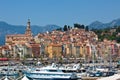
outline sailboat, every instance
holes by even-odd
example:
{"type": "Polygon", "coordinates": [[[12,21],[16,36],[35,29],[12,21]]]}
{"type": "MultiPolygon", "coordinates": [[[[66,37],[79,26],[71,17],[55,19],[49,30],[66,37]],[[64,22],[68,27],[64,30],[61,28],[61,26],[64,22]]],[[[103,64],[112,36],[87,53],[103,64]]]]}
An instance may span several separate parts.
{"type": "Polygon", "coordinates": [[[29,80],[26,76],[25,74],[24,77],[20,80],[29,80]]]}

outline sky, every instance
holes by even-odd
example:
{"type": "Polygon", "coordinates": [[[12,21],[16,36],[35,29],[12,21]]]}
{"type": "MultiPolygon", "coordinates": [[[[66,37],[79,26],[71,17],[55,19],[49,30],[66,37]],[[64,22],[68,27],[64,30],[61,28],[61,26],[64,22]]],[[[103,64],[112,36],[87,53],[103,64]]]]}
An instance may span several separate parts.
{"type": "Polygon", "coordinates": [[[97,20],[98,21],[105,23],[112,21],[112,20],[120,18],[120,0],[0,0],[0,21],[4,21],[10,24],[17,25],[26,25],[28,19],[32,20],[31,21],[31,25],[37,25],[44,26],[50,24],[54,24],[62,27],[66,24],[67,25],[73,26],[74,23],[85,24],[83,25],[88,25],[92,22],[97,20]]]}

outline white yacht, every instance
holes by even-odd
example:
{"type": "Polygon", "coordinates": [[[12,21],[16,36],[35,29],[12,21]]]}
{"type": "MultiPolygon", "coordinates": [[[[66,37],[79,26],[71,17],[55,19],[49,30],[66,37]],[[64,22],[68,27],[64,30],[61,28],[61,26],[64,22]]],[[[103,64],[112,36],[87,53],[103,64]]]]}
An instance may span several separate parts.
{"type": "Polygon", "coordinates": [[[25,71],[24,74],[29,78],[37,80],[46,79],[44,80],[48,79],[46,80],[52,80],[50,79],[55,80],[76,80],[77,79],[77,75],[74,73],[65,73],[57,67],[53,65],[52,66],[48,66],[40,68],[36,68],[35,70],[25,71]]]}
{"type": "Polygon", "coordinates": [[[64,72],[71,73],[76,73],[78,79],[79,78],[80,80],[81,77],[85,77],[87,74],[86,70],[79,65],[81,64],[73,64],[69,65],[66,65],[58,68],[64,72]]]}

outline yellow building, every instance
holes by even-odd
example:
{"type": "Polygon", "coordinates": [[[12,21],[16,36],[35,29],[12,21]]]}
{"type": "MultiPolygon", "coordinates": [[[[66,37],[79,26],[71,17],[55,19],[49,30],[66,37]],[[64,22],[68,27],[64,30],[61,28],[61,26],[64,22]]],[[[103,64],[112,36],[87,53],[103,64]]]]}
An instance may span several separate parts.
{"type": "Polygon", "coordinates": [[[47,49],[49,54],[49,57],[51,58],[55,57],[54,58],[56,57],[57,58],[61,56],[62,54],[62,46],[59,44],[50,44],[50,46],[49,44],[47,48],[49,49],[47,49]]]}
{"type": "Polygon", "coordinates": [[[18,34],[6,35],[6,40],[5,44],[7,45],[18,44],[25,43],[31,41],[33,38],[30,27],[30,20],[28,18],[27,26],[25,34],[18,34]]]}

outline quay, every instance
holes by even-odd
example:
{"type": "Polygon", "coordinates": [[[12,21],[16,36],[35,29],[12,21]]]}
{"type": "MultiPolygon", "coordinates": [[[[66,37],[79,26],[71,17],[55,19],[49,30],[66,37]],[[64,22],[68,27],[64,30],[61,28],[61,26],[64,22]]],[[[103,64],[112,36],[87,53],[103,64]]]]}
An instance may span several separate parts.
{"type": "MultiPolygon", "coordinates": [[[[82,80],[97,80],[99,78],[97,77],[82,77],[82,80]]],[[[78,78],[78,80],[79,80],[79,79],[78,78]]]]}

